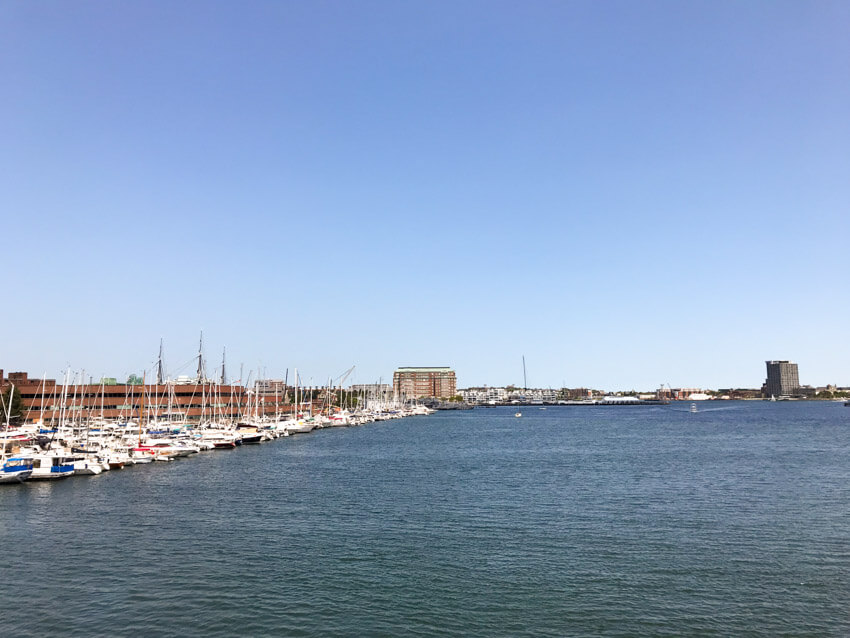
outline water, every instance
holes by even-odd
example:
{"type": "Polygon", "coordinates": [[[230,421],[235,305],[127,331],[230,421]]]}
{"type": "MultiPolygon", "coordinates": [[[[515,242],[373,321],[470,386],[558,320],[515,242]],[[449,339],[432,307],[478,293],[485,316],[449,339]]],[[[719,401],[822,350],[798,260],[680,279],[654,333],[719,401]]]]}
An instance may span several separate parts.
{"type": "Polygon", "coordinates": [[[692,415],[688,406],[524,409],[520,420],[510,408],[480,409],[377,423],[359,428],[327,430],[256,446],[51,483],[34,483],[0,488],[0,636],[92,635],[225,636],[847,636],[850,628],[850,410],[837,403],[705,403],[692,415]]]}

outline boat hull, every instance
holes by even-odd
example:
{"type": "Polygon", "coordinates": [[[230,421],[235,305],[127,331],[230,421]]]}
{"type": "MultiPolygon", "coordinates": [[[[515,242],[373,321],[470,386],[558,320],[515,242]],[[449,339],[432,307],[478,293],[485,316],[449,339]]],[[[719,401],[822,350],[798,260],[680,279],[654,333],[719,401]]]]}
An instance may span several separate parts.
{"type": "Polygon", "coordinates": [[[19,483],[29,479],[32,473],[32,469],[26,469],[28,470],[6,471],[0,473],[0,484],[7,483],[19,483]]]}

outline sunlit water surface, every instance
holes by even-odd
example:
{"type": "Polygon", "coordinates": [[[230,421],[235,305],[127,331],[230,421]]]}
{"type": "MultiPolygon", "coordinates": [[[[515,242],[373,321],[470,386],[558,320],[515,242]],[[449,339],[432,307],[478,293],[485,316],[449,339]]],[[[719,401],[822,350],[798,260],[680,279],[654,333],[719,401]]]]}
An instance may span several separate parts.
{"type": "Polygon", "coordinates": [[[519,420],[506,408],[441,413],[344,429],[330,429],[264,444],[56,482],[0,487],[0,635],[10,637],[67,635],[248,636],[850,636],[850,410],[839,403],[701,403],[697,414],[688,413],[689,404],[654,407],[525,407],[519,420]]]}

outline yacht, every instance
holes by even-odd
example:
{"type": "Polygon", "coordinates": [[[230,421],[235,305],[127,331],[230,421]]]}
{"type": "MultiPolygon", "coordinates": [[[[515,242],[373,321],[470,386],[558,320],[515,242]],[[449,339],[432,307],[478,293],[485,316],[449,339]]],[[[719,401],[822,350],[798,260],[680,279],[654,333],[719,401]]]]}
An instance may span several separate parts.
{"type": "Polygon", "coordinates": [[[35,454],[33,460],[33,470],[30,479],[57,479],[66,478],[74,474],[74,458],[55,453],[47,452],[35,454]]]}
{"type": "Polygon", "coordinates": [[[312,431],[315,426],[313,422],[301,418],[299,419],[293,419],[285,422],[286,432],[290,435],[308,433],[312,431]]]}

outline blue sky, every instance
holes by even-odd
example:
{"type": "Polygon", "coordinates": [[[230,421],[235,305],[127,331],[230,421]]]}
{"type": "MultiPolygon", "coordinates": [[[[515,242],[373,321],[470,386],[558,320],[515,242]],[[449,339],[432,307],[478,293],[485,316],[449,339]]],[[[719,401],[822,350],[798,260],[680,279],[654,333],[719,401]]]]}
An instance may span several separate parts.
{"type": "Polygon", "coordinates": [[[185,372],[203,328],[211,362],[226,344],[230,371],[263,369],[272,378],[296,367],[317,384],[355,364],[354,381],[388,380],[399,365],[453,365],[461,385],[522,383],[521,355],[527,356],[530,385],[610,388],[760,386],[766,359],[795,359],[803,383],[850,385],[848,216],[850,193],[850,7],[844,2],[81,2],[5,2],[0,5],[0,202],[6,287],[0,367],[59,377],[64,366],[119,377],[151,365],[162,337],[171,374],[185,372]]]}

